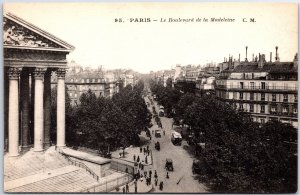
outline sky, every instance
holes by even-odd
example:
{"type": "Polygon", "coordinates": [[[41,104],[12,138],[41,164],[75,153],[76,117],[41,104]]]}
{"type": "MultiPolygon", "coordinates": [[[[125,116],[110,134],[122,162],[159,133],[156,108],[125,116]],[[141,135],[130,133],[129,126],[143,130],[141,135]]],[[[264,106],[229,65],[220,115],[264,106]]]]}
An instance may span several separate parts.
{"type": "Polygon", "coordinates": [[[185,65],[203,65],[211,62],[220,63],[230,55],[237,59],[241,54],[241,60],[245,60],[245,46],[248,46],[248,59],[252,59],[252,54],[264,53],[269,61],[270,51],[275,59],[275,46],[279,46],[279,56],[281,61],[292,61],[298,50],[298,9],[297,4],[285,3],[192,3],[70,3],[4,3],[4,10],[12,13],[67,42],[77,48],[68,55],[68,61],[73,60],[81,65],[95,68],[102,65],[106,69],[129,68],[142,73],[153,71],[170,69],[178,64],[185,65]],[[227,18],[234,19],[234,22],[211,22],[211,18],[227,18]],[[193,22],[168,22],[169,18],[194,19],[193,22]],[[151,22],[130,22],[130,18],[145,21],[150,17],[151,22]],[[123,22],[114,22],[118,18],[122,18],[123,22]],[[255,22],[250,22],[250,18],[254,18],[255,22]],[[209,22],[203,22],[204,17],[209,22]],[[161,18],[167,22],[160,22],[161,18]],[[199,18],[200,22],[195,21],[199,18]]]}

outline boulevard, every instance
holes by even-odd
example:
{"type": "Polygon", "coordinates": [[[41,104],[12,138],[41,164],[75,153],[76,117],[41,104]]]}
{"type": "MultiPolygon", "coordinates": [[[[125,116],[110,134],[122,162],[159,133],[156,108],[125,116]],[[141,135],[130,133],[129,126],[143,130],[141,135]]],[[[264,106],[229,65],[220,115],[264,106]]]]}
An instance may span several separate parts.
{"type": "MultiPolygon", "coordinates": [[[[193,193],[191,192],[203,193],[207,192],[206,188],[203,184],[199,183],[197,179],[200,175],[193,175],[192,170],[192,165],[194,156],[188,152],[188,148],[190,147],[185,140],[183,140],[181,146],[175,145],[171,142],[171,135],[174,128],[179,129],[179,127],[175,126],[172,128],[173,119],[165,117],[160,117],[162,124],[162,131],[165,130],[165,136],[162,134],[161,138],[157,138],[152,134],[152,130],[160,129],[155,123],[154,119],[152,119],[152,124],[154,124],[150,129],[152,138],[150,144],[153,156],[153,169],[157,170],[158,176],[158,180],[164,182],[163,192],[174,192],[179,193],[188,192],[193,193]],[[174,171],[169,171],[169,179],[166,178],[167,170],[166,172],[165,166],[166,158],[171,158],[173,161],[174,171]],[[158,141],[160,144],[160,151],[156,150],[153,145],[158,141]]],[[[156,110],[159,110],[159,106],[158,106],[156,101],[153,101],[155,106],[156,110]]],[[[154,188],[154,192],[162,192],[158,188],[154,188]]],[[[150,103],[149,99],[146,96],[145,101],[150,103]]],[[[149,108],[153,108],[152,107],[151,103],[149,108]]]]}

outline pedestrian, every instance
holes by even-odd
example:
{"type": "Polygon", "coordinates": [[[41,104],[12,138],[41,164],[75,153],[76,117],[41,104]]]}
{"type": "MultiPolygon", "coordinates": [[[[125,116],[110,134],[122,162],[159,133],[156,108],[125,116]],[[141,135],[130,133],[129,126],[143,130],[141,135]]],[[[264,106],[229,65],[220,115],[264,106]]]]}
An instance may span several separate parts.
{"type": "Polygon", "coordinates": [[[165,130],[163,130],[163,133],[165,137],[165,130]]]}
{"type": "Polygon", "coordinates": [[[145,159],[145,163],[148,164],[148,160],[147,157],[149,156],[146,156],[145,159]]]}
{"type": "Polygon", "coordinates": [[[137,193],[137,181],[135,179],[134,183],[135,189],[135,193],[137,193]]]}
{"type": "Polygon", "coordinates": [[[142,147],[140,147],[140,153],[142,153],[142,147]]]}
{"type": "Polygon", "coordinates": [[[155,169],[154,177],[157,178],[157,176],[158,178],[157,173],[155,169]]]}
{"type": "Polygon", "coordinates": [[[126,187],[126,193],[130,192],[129,191],[129,187],[127,182],[126,187]]]}
{"type": "Polygon", "coordinates": [[[145,169],[144,174],[144,176],[147,177],[147,171],[145,169]]]}
{"type": "Polygon", "coordinates": [[[145,146],[143,149],[144,154],[145,156],[146,150],[145,146]]]}
{"type": "Polygon", "coordinates": [[[152,170],[149,170],[149,175],[151,178],[152,174],[152,170]]]}
{"type": "Polygon", "coordinates": [[[137,178],[140,178],[140,171],[138,169],[137,178]]]}
{"type": "Polygon", "coordinates": [[[136,160],[136,156],[135,153],[133,157],[134,161],[136,160]]]}
{"type": "Polygon", "coordinates": [[[154,134],[154,130],[152,130],[152,134],[154,134]]]}
{"type": "Polygon", "coordinates": [[[148,157],[150,155],[151,149],[148,151],[148,157]]]}
{"type": "Polygon", "coordinates": [[[163,188],[163,181],[161,181],[159,187],[159,188],[162,192],[163,188]]]}
{"type": "Polygon", "coordinates": [[[149,138],[150,138],[150,141],[152,139],[151,134],[149,138]]]}
{"type": "Polygon", "coordinates": [[[167,171],[167,173],[166,178],[169,179],[169,175],[167,171]]]}
{"type": "Polygon", "coordinates": [[[140,157],[138,155],[137,160],[138,163],[140,161],[140,157]]]}
{"type": "Polygon", "coordinates": [[[144,164],[141,164],[141,170],[144,170],[144,164]]]}
{"type": "Polygon", "coordinates": [[[139,169],[141,169],[141,161],[139,164],[139,169]]]}
{"type": "Polygon", "coordinates": [[[128,167],[126,167],[125,172],[128,173],[128,167]]]}
{"type": "Polygon", "coordinates": [[[155,185],[156,187],[158,183],[158,179],[156,178],[155,178],[155,185]]]}
{"type": "Polygon", "coordinates": [[[147,145],[147,151],[149,151],[149,145],[147,145]]]}
{"type": "Polygon", "coordinates": [[[119,156],[120,159],[122,157],[122,153],[120,151],[119,156]]]}
{"type": "Polygon", "coordinates": [[[123,187],[123,193],[125,193],[125,187],[123,187]]]}

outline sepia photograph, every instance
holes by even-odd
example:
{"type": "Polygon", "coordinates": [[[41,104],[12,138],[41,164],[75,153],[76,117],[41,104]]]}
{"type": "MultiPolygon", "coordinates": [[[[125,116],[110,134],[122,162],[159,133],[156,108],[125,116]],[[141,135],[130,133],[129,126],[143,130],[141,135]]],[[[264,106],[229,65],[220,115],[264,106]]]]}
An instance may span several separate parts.
{"type": "Polygon", "coordinates": [[[3,193],[99,193],[160,193],[206,193],[245,193],[249,194],[276,193],[298,193],[298,4],[284,2],[191,2],[187,3],[171,2],[89,2],[44,2],[20,3],[3,3],[3,146],[4,150],[3,165],[3,193]]]}

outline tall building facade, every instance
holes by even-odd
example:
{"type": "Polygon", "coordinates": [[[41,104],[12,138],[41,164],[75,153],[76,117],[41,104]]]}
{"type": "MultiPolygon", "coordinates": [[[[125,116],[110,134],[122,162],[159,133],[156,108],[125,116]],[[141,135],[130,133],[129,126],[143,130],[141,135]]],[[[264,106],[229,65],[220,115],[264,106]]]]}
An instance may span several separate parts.
{"type": "Polygon", "coordinates": [[[264,123],[270,120],[278,120],[282,122],[292,124],[294,127],[298,128],[298,58],[297,54],[292,62],[280,62],[277,52],[277,46],[276,48],[276,53],[275,62],[272,62],[272,54],[270,54],[270,61],[267,62],[264,54],[260,54],[249,63],[247,59],[243,62],[236,64],[229,60],[226,69],[222,71],[220,76],[216,81],[216,96],[221,100],[235,107],[251,114],[252,120],[260,123],[264,123]]]}

